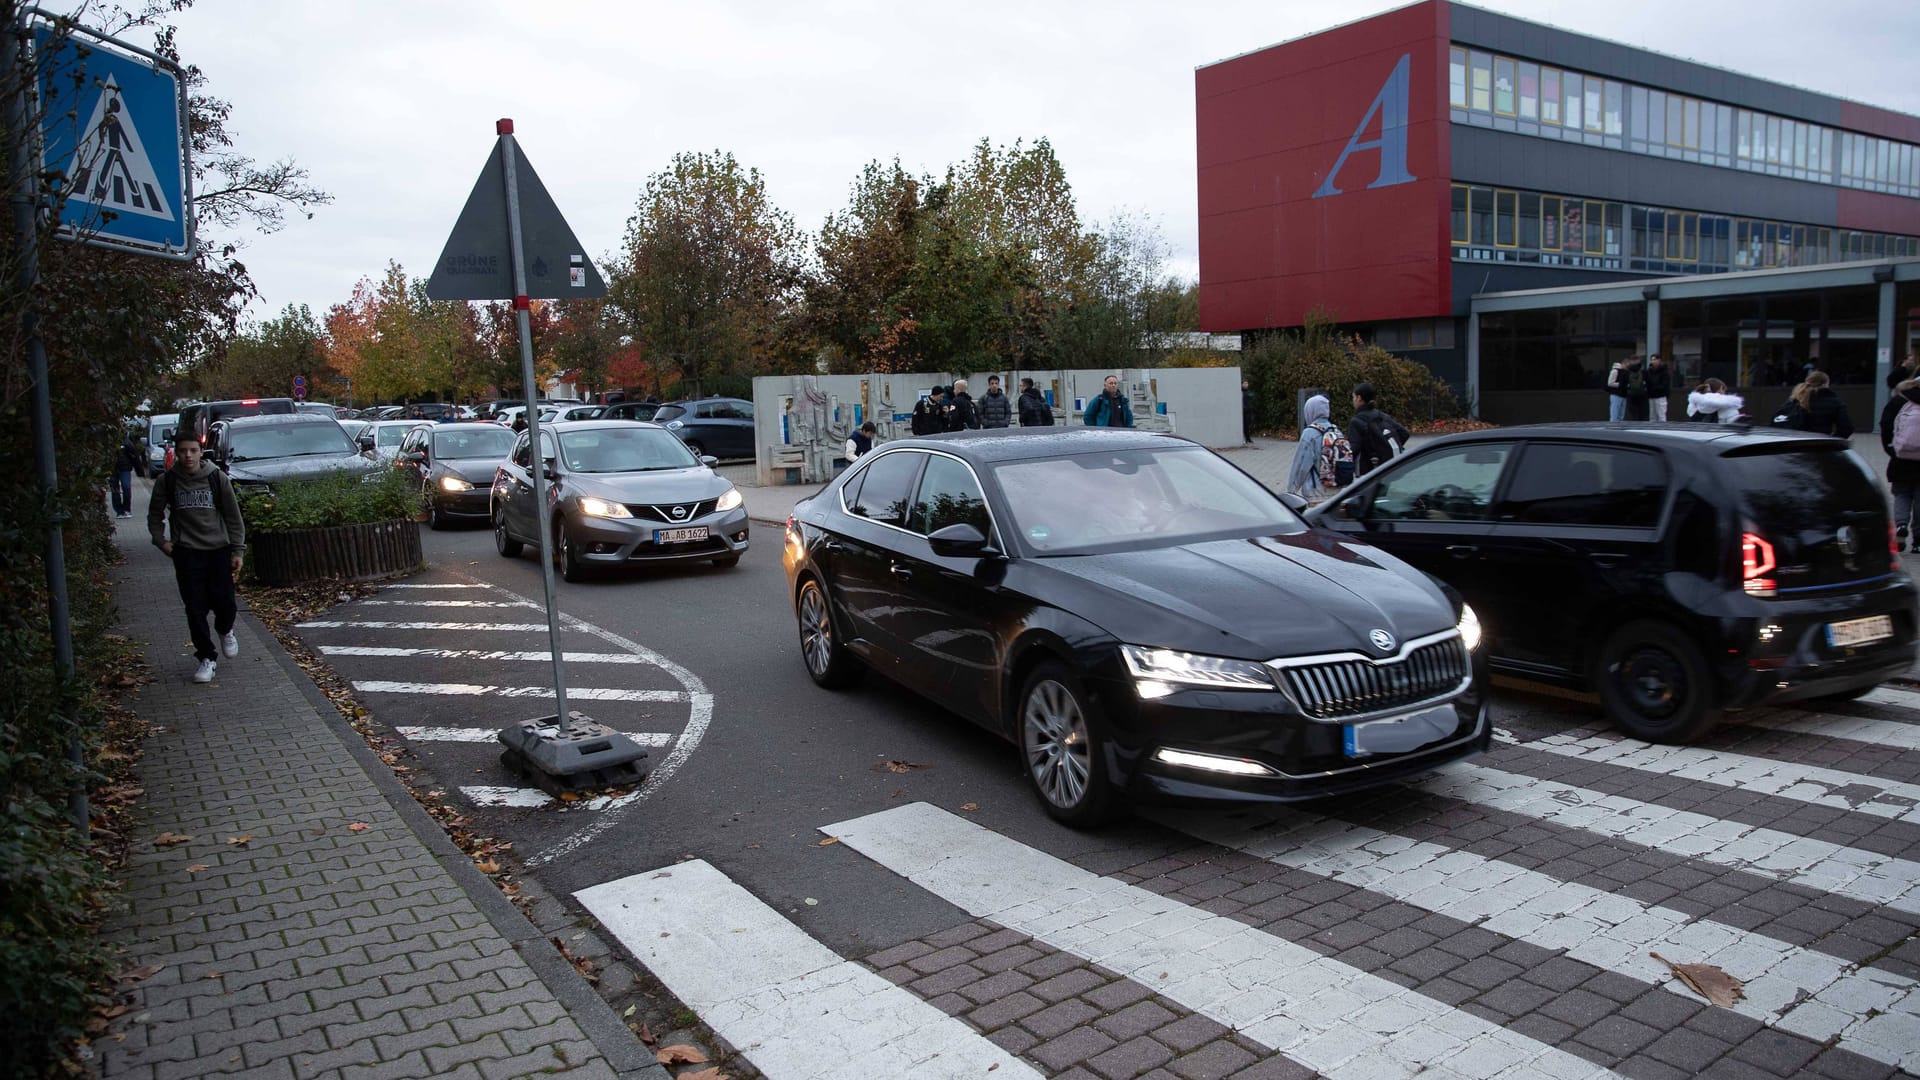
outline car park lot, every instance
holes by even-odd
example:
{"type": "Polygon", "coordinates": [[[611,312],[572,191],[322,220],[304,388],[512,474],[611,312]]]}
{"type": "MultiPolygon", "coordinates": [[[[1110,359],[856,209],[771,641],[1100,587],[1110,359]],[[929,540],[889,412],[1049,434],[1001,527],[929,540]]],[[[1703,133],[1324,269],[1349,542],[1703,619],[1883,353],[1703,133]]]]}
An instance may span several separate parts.
{"type": "Polygon", "coordinates": [[[1144,1075],[1376,1075],[1541,1076],[1887,1076],[1920,1068],[1920,694],[1890,686],[1852,702],[1760,709],[1688,746],[1650,745],[1612,731],[1591,701],[1497,679],[1492,692],[1493,743],[1485,755],[1373,791],[1285,807],[1148,807],[1100,832],[1074,832],[1047,817],[1004,741],[885,679],[846,694],[816,688],[803,665],[777,544],[756,545],[735,569],[667,567],[559,587],[578,710],[649,739],[654,774],[632,799],[565,804],[497,798],[486,789],[525,789],[499,766],[495,744],[426,736],[435,729],[483,732],[551,708],[537,562],[499,560],[485,531],[423,534],[432,571],[367,599],[333,609],[302,629],[408,755],[555,894],[572,895],[602,922],[599,946],[635,957],[769,1077],[827,1046],[928,1055],[1004,1075],[1144,1075]],[[1744,981],[1744,998],[1728,1007],[1708,1006],[1651,956],[1713,965],[1744,981]],[[816,992],[784,994],[789,979],[812,977],[816,992]]]}

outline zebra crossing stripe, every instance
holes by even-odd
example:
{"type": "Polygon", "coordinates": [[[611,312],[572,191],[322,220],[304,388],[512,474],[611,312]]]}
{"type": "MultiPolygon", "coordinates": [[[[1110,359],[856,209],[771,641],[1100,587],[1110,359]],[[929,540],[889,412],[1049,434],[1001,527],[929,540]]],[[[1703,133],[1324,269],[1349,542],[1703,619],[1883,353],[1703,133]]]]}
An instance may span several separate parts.
{"type": "Polygon", "coordinates": [[[1416,782],[1422,791],[1650,847],[1661,852],[1752,873],[1920,915],[1920,862],[1676,809],[1472,763],[1458,763],[1416,782]]]}
{"type": "Polygon", "coordinates": [[[415,590],[490,589],[491,585],[480,583],[465,584],[461,583],[444,583],[440,584],[428,583],[415,584],[407,583],[402,583],[383,586],[381,592],[400,589],[415,590]]]}
{"type": "Polygon", "coordinates": [[[539,789],[475,785],[460,787],[461,793],[476,805],[486,807],[536,808],[546,806],[554,801],[552,797],[539,789]]]}
{"type": "Polygon", "coordinates": [[[1693,747],[1655,745],[1631,739],[1595,737],[1582,730],[1522,742],[1496,732],[1496,741],[1579,760],[1703,782],[1901,821],[1920,822],[1920,785],[1785,761],[1693,747]]]}
{"type": "Polygon", "coordinates": [[[487,608],[519,608],[540,606],[520,601],[468,600],[400,600],[367,599],[356,602],[359,606],[438,607],[487,608]]]}
{"type": "MultiPolygon", "coordinates": [[[[401,726],[395,728],[396,733],[409,740],[423,742],[484,743],[497,741],[501,728],[480,728],[401,726]]],[[[657,732],[626,732],[627,738],[642,746],[657,748],[670,745],[673,738],[672,734],[657,732]]]]}
{"type": "Polygon", "coordinates": [[[327,629],[350,628],[420,630],[546,632],[549,627],[544,623],[480,623],[470,622],[347,620],[314,620],[295,624],[297,628],[327,629]]]}
{"type": "MultiPolygon", "coordinates": [[[[422,683],[394,681],[367,680],[353,682],[353,688],[359,692],[376,693],[527,698],[554,697],[554,688],[550,686],[534,686],[512,687],[472,684],[444,683],[422,683]]],[[[608,688],[570,688],[566,691],[570,700],[593,701],[682,702],[690,700],[687,691],[646,690],[631,690],[608,688]]]]}
{"type": "Polygon", "coordinates": [[[1894,706],[1907,709],[1920,710],[1920,694],[1913,691],[1898,689],[1883,685],[1855,700],[1860,703],[1894,706]]]}
{"type": "MultiPolygon", "coordinates": [[[[474,660],[479,661],[526,661],[551,662],[552,654],[546,650],[506,651],[323,645],[318,648],[325,655],[344,656],[474,660]]],[[[596,663],[642,665],[651,664],[647,658],[627,653],[563,651],[562,656],[565,663],[596,663]]]]}
{"type": "Polygon", "coordinates": [[[1920,1065],[1920,1044],[1902,1037],[1920,1029],[1920,984],[1909,978],[1689,915],[1467,852],[1309,814],[1283,810],[1262,813],[1255,825],[1240,824],[1213,813],[1165,814],[1160,819],[1182,832],[1263,860],[1323,876],[1571,957],[1587,964],[1657,986],[1666,982],[1671,972],[1649,953],[1713,964],[1744,980],[1746,997],[1729,1008],[1766,1024],[1896,1066],[1920,1065]]]}
{"type": "Polygon", "coordinates": [[[1477,1080],[1614,1076],[1591,1062],[1224,916],[1211,914],[1132,885],[1097,875],[924,803],[915,803],[821,828],[822,832],[974,916],[986,918],[1113,970],[1334,1080],[1364,1080],[1417,1073],[1477,1080]]]}
{"type": "Polygon", "coordinates": [[[858,964],[839,957],[706,862],[694,860],[575,892],[576,898],[691,1010],[771,1080],[890,1077],[1040,1080],[1041,1074],[954,1018],[858,964]]]}
{"type": "Polygon", "coordinates": [[[1904,750],[1920,750],[1920,725],[1901,722],[1831,714],[1803,714],[1779,713],[1745,719],[1745,726],[1864,742],[1904,750]]]}

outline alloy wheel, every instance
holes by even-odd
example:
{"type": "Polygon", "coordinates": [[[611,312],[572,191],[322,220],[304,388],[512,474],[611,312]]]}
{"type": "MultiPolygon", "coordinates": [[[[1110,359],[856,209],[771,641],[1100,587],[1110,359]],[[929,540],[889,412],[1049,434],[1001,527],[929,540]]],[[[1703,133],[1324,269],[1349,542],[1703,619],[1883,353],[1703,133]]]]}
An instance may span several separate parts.
{"type": "Polygon", "coordinates": [[[800,617],[803,655],[810,671],[817,677],[825,675],[831,662],[834,645],[831,628],[821,590],[809,587],[801,594],[800,617]]]}
{"type": "Polygon", "coordinates": [[[1048,679],[1035,683],[1029,692],[1022,713],[1025,746],[1030,771],[1039,791],[1052,804],[1063,809],[1077,806],[1086,796],[1091,767],[1090,743],[1085,715],[1073,693],[1060,682],[1048,679]]]}

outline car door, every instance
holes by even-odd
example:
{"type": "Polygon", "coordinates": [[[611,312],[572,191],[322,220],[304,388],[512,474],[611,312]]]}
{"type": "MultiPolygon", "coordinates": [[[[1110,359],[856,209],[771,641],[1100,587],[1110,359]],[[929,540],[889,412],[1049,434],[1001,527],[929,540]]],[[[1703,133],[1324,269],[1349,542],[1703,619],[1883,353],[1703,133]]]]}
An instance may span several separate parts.
{"type": "Polygon", "coordinates": [[[1555,678],[1583,675],[1592,621],[1623,602],[1659,593],[1657,579],[1669,569],[1659,541],[1668,499],[1670,468],[1659,450],[1637,446],[1560,440],[1529,440],[1520,451],[1495,511],[1494,522],[1479,544],[1492,572],[1481,587],[1490,598],[1484,610],[1475,605],[1489,638],[1491,655],[1509,670],[1555,678]]]}
{"type": "Polygon", "coordinates": [[[978,478],[964,461],[944,453],[930,453],[905,523],[909,533],[894,551],[888,568],[905,600],[890,612],[890,631],[905,647],[910,677],[917,685],[933,690],[954,710],[984,726],[995,723],[1001,661],[996,626],[1001,616],[999,559],[955,558],[934,554],[927,536],[953,524],[972,524],[991,539],[996,535],[978,478]]]}
{"type": "Polygon", "coordinates": [[[509,535],[517,538],[526,536],[519,525],[522,507],[529,495],[530,489],[526,473],[530,460],[529,437],[523,432],[517,439],[510,455],[499,467],[492,492],[494,512],[504,525],[509,535]]]}
{"type": "Polygon", "coordinates": [[[1491,526],[1496,494],[1516,444],[1476,441],[1430,448],[1397,458],[1368,476],[1356,489],[1315,513],[1316,525],[1332,528],[1384,550],[1457,588],[1479,614],[1489,578],[1497,573],[1482,544],[1491,526]]]}
{"type": "Polygon", "coordinates": [[[753,408],[750,402],[742,401],[722,402],[723,411],[718,418],[718,423],[724,434],[727,457],[755,457],[753,408]]]}
{"type": "MultiPolygon", "coordinates": [[[[532,460],[529,438],[523,434],[512,459],[512,466],[507,470],[510,493],[507,497],[505,510],[511,535],[539,545],[543,540],[539,527],[537,508],[533,498],[532,469],[540,466],[532,460]]],[[[550,458],[554,455],[552,437],[543,431],[541,435],[546,458],[550,458]]]]}
{"type": "Polygon", "coordinates": [[[857,650],[879,670],[898,676],[907,669],[906,646],[897,635],[899,605],[915,602],[904,590],[905,578],[893,573],[896,551],[913,536],[903,527],[926,455],[910,450],[877,455],[840,493],[844,510],[831,518],[835,526],[824,542],[828,568],[826,586],[836,608],[846,619],[857,650]]]}

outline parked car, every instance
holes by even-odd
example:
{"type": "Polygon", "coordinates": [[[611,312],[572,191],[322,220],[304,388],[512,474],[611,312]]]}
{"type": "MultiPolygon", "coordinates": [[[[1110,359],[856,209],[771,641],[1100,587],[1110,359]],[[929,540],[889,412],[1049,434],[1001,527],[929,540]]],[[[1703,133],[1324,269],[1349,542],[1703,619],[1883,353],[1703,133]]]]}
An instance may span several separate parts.
{"type": "Polygon", "coordinates": [[[542,425],[543,457],[554,487],[554,544],[542,545],[532,494],[530,432],[519,433],[512,456],[499,470],[492,487],[492,519],[497,549],[503,557],[517,557],[526,543],[548,550],[566,581],[581,581],[593,567],[705,560],[726,568],[737,564],[749,543],[749,524],[740,491],[710,468],[713,459],[696,459],[682,442],[658,426],[598,420],[542,425]]]}
{"type": "Polygon", "coordinates": [[[755,456],[753,403],[744,399],[713,397],[694,400],[670,402],[660,406],[649,419],[664,426],[681,438],[696,455],[712,455],[722,458],[750,458],[755,456]]]}
{"type": "MultiPolygon", "coordinates": [[[[551,413],[551,420],[555,422],[598,419],[605,407],[592,404],[570,404],[558,407],[551,413]]],[[[544,422],[549,420],[549,413],[543,408],[540,419],[544,422]]]]}
{"type": "Polygon", "coordinates": [[[362,451],[369,451],[383,460],[392,461],[406,434],[424,422],[418,420],[398,419],[373,420],[355,437],[362,451]]]}
{"type": "Polygon", "coordinates": [[[1457,588],[1482,616],[1492,670],[1597,692],[1614,724],[1633,736],[1659,742],[1686,742],[1710,730],[1726,711],[1809,698],[1858,696],[1915,663],[1917,590],[1900,565],[1881,484],[1843,441],[1794,431],[1700,424],[1559,424],[1504,428],[1444,438],[1389,463],[1307,516],[1320,528],[1387,550],[1457,588]]]}
{"type": "Polygon", "coordinates": [[[338,422],[328,417],[290,414],[243,417],[215,422],[209,438],[210,455],[216,464],[227,472],[236,488],[261,487],[292,480],[314,479],[340,470],[362,476],[377,472],[381,465],[361,455],[338,422]]]}
{"type": "Polygon", "coordinates": [[[290,415],[297,412],[292,398],[266,398],[231,399],[191,403],[180,410],[175,429],[194,432],[204,443],[210,433],[211,425],[221,420],[254,415],[290,415]]]}
{"type": "Polygon", "coordinates": [[[401,418],[436,422],[457,416],[457,407],[446,403],[430,402],[421,402],[406,406],[400,414],[401,418]]]}
{"type": "Polygon", "coordinates": [[[300,400],[295,402],[295,411],[301,414],[325,416],[330,419],[339,419],[337,408],[329,403],[300,400]]]}
{"type": "Polygon", "coordinates": [[[653,419],[658,410],[662,408],[662,404],[656,401],[621,401],[607,406],[601,418],[648,421],[653,419]]]}
{"type": "Polygon", "coordinates": [[[863,457],[818,494],[797,504],[787,525],[784,563],[806,671],[821,687],[843,688],[875,670],[1018,745],[1028,782],[1049,814],[1075,827],[1098,824],[1130,797],[1285,802],[1388,783],[1485,750],[1491,735],[1475,615],[1441,584],[1386,553],[1309,529],[1295,511],[1304,501],[1273,493],[1211,451],[1187,440],[1124,428],[1056,428],[964,433],[892,442],[863,457]]]}
{"type": "Polygon", "coordinates": [[[148,432],[146,441],[147,461],[147,475],[152,478],[171,465],[172,442],[179,418],[177,413],[151,414],[147,419],[148,432]]]}
{"type": "Polygon", "coordinates": [[[406,433],[395,456],[395,465],[408,470],[420,483],[429,511],[428,525],[437,530],[457,521],[486,523],[489,517],[491,488],[495,477],[516,442],[514,433],[496,424],[480,422],[447,422],[418,425],[406,433]]]}

